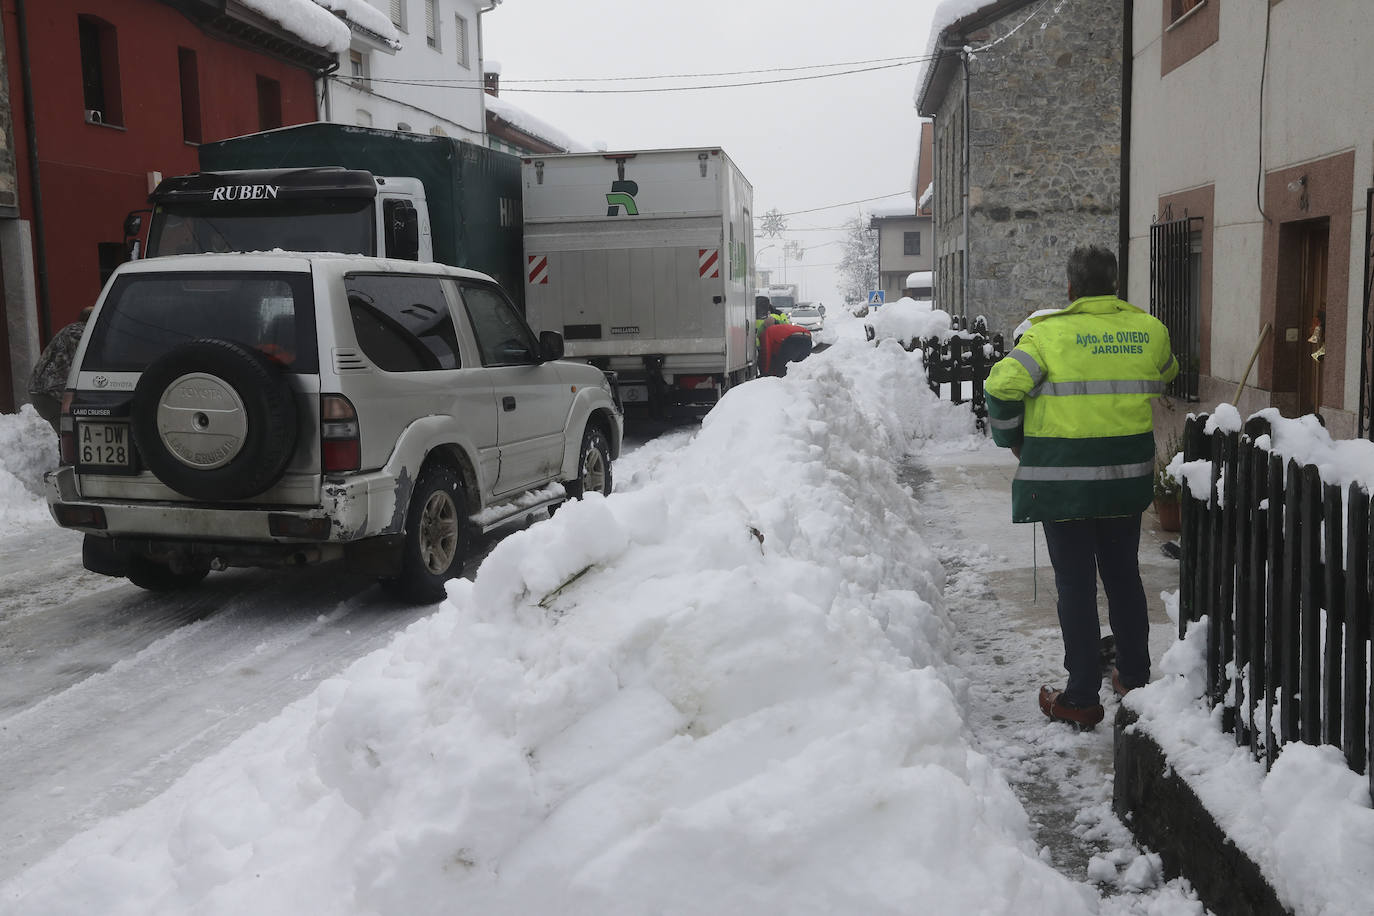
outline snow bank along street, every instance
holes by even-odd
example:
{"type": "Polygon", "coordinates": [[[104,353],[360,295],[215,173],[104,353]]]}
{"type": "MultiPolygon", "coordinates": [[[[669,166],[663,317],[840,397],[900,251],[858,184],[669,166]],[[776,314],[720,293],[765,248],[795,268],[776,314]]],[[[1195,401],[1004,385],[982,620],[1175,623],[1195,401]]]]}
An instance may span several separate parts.
{"type": "MultiPolygon", "coordinates": [[[[1099,850],[1091,862],[1057,863],[1013,787],[1048,752],[1092,757],[1109,730],[1084,735],[1030,716],[1000,734],[974,713],[990,669],[962,628],[986,592],[995,550],[967,543],[973,518],[947,531],[939,523],[960,505],[933,480],[914,490],[912,465],[1002,461],[974,430],[969,410],[937,402],[925,386],[918,357],[888,341],[875,348],[842,327],[829,348],[792,368],[786,379],[761,379],[733,389],[697,430],[669,434],[640,448],[617,466],[617,493],[565,506],[550,519],[503,540],[472,581],[454,580],[436,612],[191,770],[157,798],[89,829],[0,888],[0,913],[261,913],[1202,913],[1185,886],[1159,882],[1155,863],[1101,807],[1106,774],[1089,761],[1079,770],[1082,846],[1099,850]]],[[[1266,780],[1244,765],[1195,698],[1195,636],[1156,663],[1160,682],[1138,693],[1142,721],[1173,720],[1203,754],[1221,754],[1238,793],[1228,799],[1262,861],[1299,863],[1312,886],[1297,911],[1334,913],[1357,900],[1313,851],[1334,848],[1287,803],[1318,806],[1321,829],[1340,837],[1345,864],[1374,861],[1368,801],[1317,751],[1266,780]]],[[[0,479],[7,525],[46,525],[26,484],[33,466],[6,453],[0,479]]],[[[1057,641],[1046,637],[996,647],[1026,653],[1002,678],[1057,671],[1057,641]]],[[[1032,711],[1038,683],[1004,685],[1032,711]]],[[[25,418],[1,417],[0,437],[25,418]]],[[[1206,774],[1206,755],[1187,768],[1206,774]]]]}

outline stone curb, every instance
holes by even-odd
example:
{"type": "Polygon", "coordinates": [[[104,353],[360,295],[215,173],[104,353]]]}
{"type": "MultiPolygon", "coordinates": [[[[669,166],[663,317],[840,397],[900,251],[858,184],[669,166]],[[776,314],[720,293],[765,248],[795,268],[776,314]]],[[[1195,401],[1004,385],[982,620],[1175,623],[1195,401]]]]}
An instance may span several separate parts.
{"type": "Polygon", "coordinates": [[[1114,759],[1113,810],[1129,827],[1139,843],[1160,855],[1167,877],[1183,877],[1191,883],[1205,907],[1219,916],[1291,916],[1292,911],[1284,907],[1256,864],[1231,841],[1183,778],[1176,774],[1159,745],[1141,729],[1128,730],[1138,717],[1123,706],[1118,709],[1114,724],[1114,759]]]}

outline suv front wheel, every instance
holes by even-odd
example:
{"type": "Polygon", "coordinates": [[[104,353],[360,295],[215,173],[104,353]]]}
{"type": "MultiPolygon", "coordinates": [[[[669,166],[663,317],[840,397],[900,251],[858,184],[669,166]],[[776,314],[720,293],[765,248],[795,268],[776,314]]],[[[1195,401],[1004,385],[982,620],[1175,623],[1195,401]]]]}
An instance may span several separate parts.
{"type": "Polygon", "coordinates": [[[463,485],[457,472],[445,465],[431,465],[422,471],[412,494],[407,515],[400,576],[381,580],[384,587],[405,600],[425,604],[441,601],[445,596],[444,582],[461,575],[468,552],[470,534],[463,485]]]}
{"type": "Polygon", "coordinates": [[[612,477],[610,449],[605,435],[598,426],[588,426],[584,433],[579,458],[577,479],[565,483],[564,488],[569,498],[580,499],[586,492],[597,492],[608,496],[612,490],[612,477]]]}

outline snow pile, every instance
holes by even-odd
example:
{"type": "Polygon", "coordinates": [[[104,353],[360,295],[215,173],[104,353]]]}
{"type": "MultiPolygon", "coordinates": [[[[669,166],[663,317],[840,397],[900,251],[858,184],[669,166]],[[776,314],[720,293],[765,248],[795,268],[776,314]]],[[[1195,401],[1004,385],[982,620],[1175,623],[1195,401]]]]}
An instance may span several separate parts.
{"type": "Polygon", "coordinates": [[[934,401],[912,353],[847,338],[795,367],[786,379],[763,379],[732,389],[690,440],[647,444],[621,472],[621,493],[564,506],[553,518],[502,541],[473,582],[455,580],[440,610],[187,775],[156,801],[84,833],[0,890],[0,900],[25,912],[179,913],[636,914],[651,913],[1090,913],[1099,907],[1095,892],[1060,875],[1038,856],[1024,812],[1000,774],[968,744],[942,598],[943,571],[918,532],[922,510],[898,479],[898,464],[927,435],[966,437],[973,423],[934,401]]]}
{"type": "Polygon", "coordinates": [[[23,405],[17,414],[0,414],[0,523],[31,522],[49,518],[43,495],[43,474],[57,465],[57,439],[50,426],[30,405],[23,405]]]}
{"type": "Polygon", "coordinates": [[[930,300],[916,300],[905,296],[898,300],[870,311],[868,322],[874,332],[876,340],[894,339],[904,347],[909,347],[916,341],[929,337],[949,337],[952,324],[951,316],[943,310],[934,308],[930,300]]]}

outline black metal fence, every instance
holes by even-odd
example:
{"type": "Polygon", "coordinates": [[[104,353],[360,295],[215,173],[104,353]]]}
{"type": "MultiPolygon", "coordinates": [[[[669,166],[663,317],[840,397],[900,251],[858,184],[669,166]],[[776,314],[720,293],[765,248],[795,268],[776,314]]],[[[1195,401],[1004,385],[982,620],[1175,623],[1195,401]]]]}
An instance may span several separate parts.
{"type": "Polygon", "coordinates": [[[1269,432],[1267,421],[1253,417],[1241,432],[1205,434],[1206,416],[1189,418],[1184,435],[1184,458],[1211,460],[1210,499],[1184,498],[1180,584],[1180,638],[1187,623],[1208,617],[1207,678],[1210,703],[1223,706],[1222,725],[1269,766],[1286,743],[1328,744],[1340,748],[1353,771],[1368,774],[1374,792],[1374,764],[1370,714],[1374,699],[1369,660],[1373,574],[1374,519],[1370,494],[1354,483],[1346,490],[1322,480],[1316,465],[1300,466],[1258,446],[1255,441],[1269,432]]]}
{"type": "MultiPolygon", "coordinates": [[[[949,396],[952,403],[960,404],[970,400],[979,431],[986,432],[986,407],[984,384],[992,366],[1007,354],[1001,334],[988,334],[985,317],[979,316],[970,321],[966,316],[953,316],[951,325],[956,334],[944,340],[938,337],[917,338],[902,343],[906,350],[913,353],[918,347],[922,353],[930,389],[939,396],[943,384],[950,384],[949,396]],[[966,399],[963,390],[965,382],[970,383],[970,396],[966,399]]],[[[868,340],[875,340],[875,331],[871,323],[865,329],[868,340]]]]}
{"type": "Polygon", "coordinates": [[[970,402],[979,430],[985,432],[987,412],[984,389],[984,384],[992,366],[1006,355],[1002,334],[988,335],[985,319],[980,315],[971,322],[964,316],[954,316],[953,328],[957,333],[943,341],[936,337],[921,339],[918,344],[922,352],[930,389],[939,396],[942,384],[950,384],[950,400],[954,403],[964,403],[964,383],[970,383],[970,402]]]}

